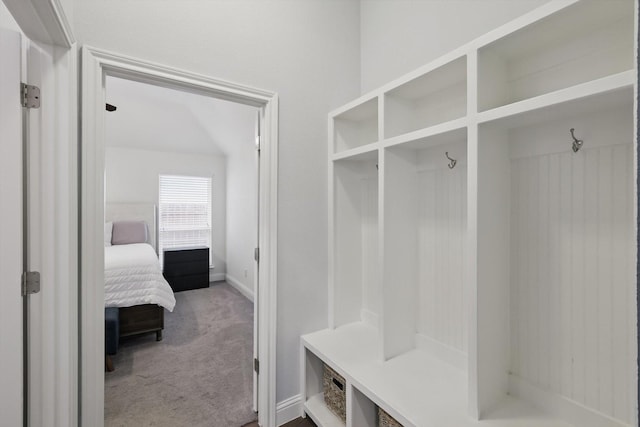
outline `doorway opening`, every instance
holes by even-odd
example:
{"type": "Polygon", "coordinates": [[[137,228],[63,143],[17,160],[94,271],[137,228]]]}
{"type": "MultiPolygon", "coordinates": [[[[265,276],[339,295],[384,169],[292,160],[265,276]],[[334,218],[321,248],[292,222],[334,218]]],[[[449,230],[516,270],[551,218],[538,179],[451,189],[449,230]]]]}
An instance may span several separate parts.
{"type": "Polygon", "coordinates": [[[257,282],[254,250],[258,245],[258,153],[256,145],[258,108],[199,94],[108,76],[106,80],[105,154],[105,298],[107,371],[105,375],[105,424],[110,425],[138,425],[148,423],[160,425],[243,425],[257,418],[257,383],[253,360],[257,358],[254,296],[257,282]],[[142,240],[131,227],[147,228],[142,240]],[[145,251],[149,256],[150,265],[143,258],[145,251]]]}
{"type": "MultiPolygon", "coordinates": [[[[81,313],[80,374],[80,416],[83,425],[100,425],[104,424],[105,288],[94,284],[105,284],[104,243],[102,234],[106,219],[120,218],[136,221],[140,218],[122,218],[121,206],[114,209],[110,205],[144,203],[157,206],[161,204],[159,197],[160,176],[209,176],[211,180],[211,237],[209,279],[226,279],[227,285],[207,287],[207,291],[224,287],[228,292],[245,299],[253,290],[255,311],[254,316],[255,359],[252,365],[260,368],[251,409],[258,411],[258,422],[263,426],[275,426],[275,300],[277,231],[276,227],[277,131],[277,94],[218,80],[172,68],[128,58],[85,46],[82,51],[82,115],[81,152],[80,309],[81,313]],[[254,172],[255,233],[253,240],[255,252],[260,254],[253,265],[254,284],[242,287],[251,276],[250,267],[240,262],[227,262],[228,241],[224,241],[226,224],[216,224],[216,208],[228,219],[229,209],[247,214],[250,209],[215,204],[229,183],[238,183],[237,177],[228,177],[226,173],[198,170],[192,163],[179,170],[175,166],[183,161],[170,146],[164,148],[164,154],[149,154],[144,148],[118,147],[109,142],[113,135],[108,124],[127,109],[109,96],[118,84],[131,85],[173,92],[171,103],[177,103],[184,97],[198,97],[202,102],[223,103],[236,109],[257,113],[257,125],[251,129],[254,172]],[[153,173],[159,199],[149,201],[135,196],[132,181],[144,181],[139,169],[143,166],[156,166],[153,173]],[[133,172],[124,173],[126,163],[138,167],[137,177],[133,172]],[[157,165],[165,162],[167,173],[157,170],[157,165]],[[110,113],[105,109],[106,102],[117,108],[110,113]],[[235,267],[240,278],[228,273],[235,267]],[[174,154],[169,161],[166,152],[174,154]]],[[[202,104],[188,109],[199,124],[199,131],[206,133],[210,118],[202,104]]],[[[121,133],[128,128],[120,126],[114,131],[128,140],[141,140],[142,136],[132,132],[121,133]]],[[[168,102],[156,101],[156,115],[168,113],[168,102]]],[[[183,148],[194,142],[194,147],[198,145],[192,127],[190,138],[180,138],[183,148]]],[[[148,227],[154,238],[162,238],[162,224],[158,227],[148,227]]],[[[164,339],[169,347],[169,320],[165,319],[164,339]]],[[[156,143],[153,148],[158,148],[160,136],[156,135],[148,139],[156,143]]],[[[207,153],[181,154],[205,159],[207,153]]],[[[230,168],[234,174],[239,170],[233,158],[230,168]]],[[[162,140],[175,145],[176,136],[162,140]]],[[[183,298],[178,291],[176,308],[183,298]]],[[[143,109],[143,113],[153,119],[154,115],[143,109]]],[[[244,259],[246,255],[241,248],[236,248],[244,259]]],[[[206,364],[207,355],[199,354],[206,364]]],[[[239,178],[246,178],[246,173],[239,173],[239,178]]],[[[186,335],[182,332],[179,339],[184,340],[186,335]]]]}

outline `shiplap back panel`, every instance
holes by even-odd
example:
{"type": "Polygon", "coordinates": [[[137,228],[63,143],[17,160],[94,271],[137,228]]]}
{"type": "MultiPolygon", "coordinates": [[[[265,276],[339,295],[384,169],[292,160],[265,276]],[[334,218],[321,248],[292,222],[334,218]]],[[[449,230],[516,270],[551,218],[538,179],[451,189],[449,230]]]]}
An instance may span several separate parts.
{"type": "Polygon", "coordinates": [[[506,64],[509,77],[508,86],[511,90],[511,100],[516,101],[529,98],[538,95],[633,68],[633,21],[631,13],[628,17],[609,26],[594,31],[587,36],[574,40],[564,41],[546,49],[541,52],[525,53],[506,64]],[[562,56],[565,61],[558,61],[562,56]]]}
{"type": "MultiPolygon", "coordinates": [[[[361,203],[362,221],[361,225],[362,231],[362,320],[368,323],[372,323],[378,327],[379,318],[381,311],[381,282],[379,261],[378,240],[378,178],[377,173],[371,174],[370,170],[368,175],[362,179],[362,198],[361,203]]],[[[369,168],[373,168],[376,166],[370,165],[369,168]]]]}
{"type": "Polygon", "coordinates": [[[418,174],[420,192],[419,197],[419,306],[417,322],[417,332],[463,352],[467,353],[467,323],[466,294],[464,277],[465,271],[467,208],[467,174],[465,160],[458,158],[459,164],[453,169],[448,169],[443,148],[438,153],[439,167],[420,170],[418,174]]]}
{"type": "MultiPolygon", "coordinates": [[[[532,155],[533,132],[520,140],[529,143],[527,155],[513,159],[511,165],[511,285],[510,302],[511,342],[511,373],[539,387],[559,394],[588,407],[627,423],[631,422],[630,390],[634,382],[631,357],[633,333],[629,300],[634,297],[632,269],[633,237],[633,158],[630,115],[608,114],[604,117],[583,117],[577,123],[585,136],[585,147],[579,152],[548,150],[538,155],[532,155]]],[[[536,131],[540,139],[557,133],[555,125],[536,131]]]]}

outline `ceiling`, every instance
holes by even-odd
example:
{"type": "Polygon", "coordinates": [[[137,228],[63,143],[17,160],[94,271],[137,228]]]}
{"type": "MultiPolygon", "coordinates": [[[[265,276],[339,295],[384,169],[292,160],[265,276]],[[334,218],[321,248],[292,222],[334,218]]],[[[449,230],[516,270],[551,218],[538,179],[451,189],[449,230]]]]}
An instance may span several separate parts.
{"type": "Polygon", "coordinates": [[[255,147],[255,126],[258,108],[214,98],[113,77],[107,77],[106,86],[106,97],[107,103],[117,106],[117,111],[106,113],[106,146],[132,148],[161,151],[228,156],[238,151],[255,147]]]}

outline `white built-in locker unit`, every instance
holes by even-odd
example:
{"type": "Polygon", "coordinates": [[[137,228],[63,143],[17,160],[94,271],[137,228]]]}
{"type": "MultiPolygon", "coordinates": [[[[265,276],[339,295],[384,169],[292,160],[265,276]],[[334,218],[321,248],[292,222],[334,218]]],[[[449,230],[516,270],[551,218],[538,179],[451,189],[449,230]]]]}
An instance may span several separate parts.
{"type": "Polygon", "coordinates": [[[346,379],[347,423],[349,427],[375,427],[378,405],[406,426],[603,427],[637,425],[635,187],[636,166],[634,145],[635,41],[635,1],[566,1],[552,2],[329,114],[329,328],[302,337],[301,351],[303,411],[321,427],[345,425],[324,404],[322,392],[322,363],[329,365],[346,379]]]}

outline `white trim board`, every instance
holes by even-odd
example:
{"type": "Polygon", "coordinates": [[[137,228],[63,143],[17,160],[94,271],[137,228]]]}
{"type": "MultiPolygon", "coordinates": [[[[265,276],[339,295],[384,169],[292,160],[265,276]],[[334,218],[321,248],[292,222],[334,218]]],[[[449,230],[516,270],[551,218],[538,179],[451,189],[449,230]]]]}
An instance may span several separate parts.
{"type": "Polygon", "coordinates": [[[254,302],[254,292],[242,282],[234,277],[226,273],[226,279],[227,283],[240,292],[244,296],[252,302],[254,302]]]}
{"type": "Polygon", "coordinates": [[[276,93],[220,80],[178,69],[85,46],[82,49],[82,87],[81,170],[80,272],[81,337],[80,366],[81,425],[99,427],[104,425],[104,325],[103,265],[104,249],[103,244],[105,131],[104,126],[105,80],[108,75],[197,93],[248,105],[259,107],[262,142],[259,170],[259,229],[258,244],[262,251],[257,276],[261,287],[257,306],[259,319],[257,335],[260,343],[258,354],[262,367],[258,388],[259,402],[258,409],[260,426],[274,427],[276,423],[276,317],[277,249],[278,98],[276,93]]]}
{"type": "Polygon", "coordinates": [[[276,416],[277,426],[281,426],[299,417],[303,410],[303,401],[302,396],[299,394],[293,396],[278,403],[276,409],[276,416]]]}
{"type": "Polygon", "coordinates": [[[76,41],[72,31],[71,26],[64,12],[64,9],[59,0],[4,0],[5,4],[16,21],[27,37],[31,40],[66,48],[71,48],[76,41]]]}

